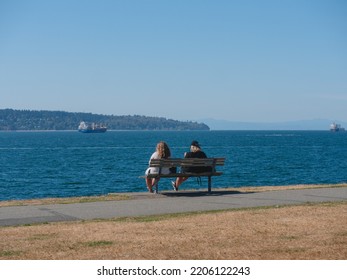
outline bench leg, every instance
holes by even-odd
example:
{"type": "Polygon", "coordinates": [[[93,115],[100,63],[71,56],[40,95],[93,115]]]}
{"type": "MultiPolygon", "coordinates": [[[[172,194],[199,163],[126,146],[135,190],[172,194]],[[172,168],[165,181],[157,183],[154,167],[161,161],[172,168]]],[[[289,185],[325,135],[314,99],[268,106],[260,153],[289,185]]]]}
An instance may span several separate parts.
{"type": "Polygon", "coordinates": [[[154,188],[154,193],[158,194],[158,182],[153,186],[154,188]]]}
{"type": "Polygon", "coordinates": [[[212,179],[210,175],[208,178],[208,193],[211,193],[212,181],[212,179]]]}

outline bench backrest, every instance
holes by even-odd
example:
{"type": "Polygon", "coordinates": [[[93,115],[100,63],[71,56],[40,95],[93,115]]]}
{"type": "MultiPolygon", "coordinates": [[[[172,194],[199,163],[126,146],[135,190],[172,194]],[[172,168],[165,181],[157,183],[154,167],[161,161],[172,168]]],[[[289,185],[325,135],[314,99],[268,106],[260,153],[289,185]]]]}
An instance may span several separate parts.
{"type": "Polygon", "coordinates": [[[214,168],[216,166],[220,166],[224,165],[225,161],[225,158],[185,158],[181,159],[177,158],[174,158],[170,159],[152,159],[150,162],[150,167],[168,167],[166,168],[175,167],[203,167],[210,166],[214,168]]]}

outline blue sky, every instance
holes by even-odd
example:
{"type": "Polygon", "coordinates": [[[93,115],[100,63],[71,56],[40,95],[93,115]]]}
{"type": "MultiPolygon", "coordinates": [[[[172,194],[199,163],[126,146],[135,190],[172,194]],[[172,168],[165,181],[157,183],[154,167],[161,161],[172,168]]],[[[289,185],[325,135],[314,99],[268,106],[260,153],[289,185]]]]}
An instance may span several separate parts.
{"type": "Polygon", "coordinates": [[[196,120],[210,118],[234,121],[250,121],[261,122],[327,118],[347,122],[347,1],[327,0],[298,1],[202,0],[137,0],[80,0],[38,1],[0,0],[0,108],[61,110],[73,112],[88,112],[105,114],[161,116],[181,120],[196,120]]]}

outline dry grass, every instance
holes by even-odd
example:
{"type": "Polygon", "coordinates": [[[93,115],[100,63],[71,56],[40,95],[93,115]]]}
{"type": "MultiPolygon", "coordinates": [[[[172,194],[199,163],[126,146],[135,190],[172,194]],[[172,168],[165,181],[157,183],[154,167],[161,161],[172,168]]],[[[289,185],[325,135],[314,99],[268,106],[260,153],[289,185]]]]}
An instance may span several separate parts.
{"type": "Polygon", "coordinates": [[[61,204],[82,203],[92,202],[99,201],[109,201],[126,200],[131,198],[127,195],[115,194],[107,194],[109,195],[95,196],[74,197],[60,198],[50,198],[38,199],[22,200],[18,200],[0,201],[0,207],[16,206],[37,205],[61,204]]]}
{"type": "Polygon", "coordinates": [[[288,259],[347,259],[347,202],[341,202],[274,208],[258,208],[209,213],[159,216],[160,217],[135,218],[100,221],[61,223],[57,223],[15,227],[0,227],[0,259],[133,259],[288,259]]]}
{"type": "Polygon", "coordinates": [[[225,190],[232,190],[244,192],[258,192],[273,191],[290,190],[309,189],[326,188],[330,188],[347,187],[347,183],[344,183],[340,184],[319,184],[321,185],[315,184],[302,184],[298,185],[278,186],[260,186],[256,187],[252,186],[247,186],[240,188],[228,188],[225,190]]]}

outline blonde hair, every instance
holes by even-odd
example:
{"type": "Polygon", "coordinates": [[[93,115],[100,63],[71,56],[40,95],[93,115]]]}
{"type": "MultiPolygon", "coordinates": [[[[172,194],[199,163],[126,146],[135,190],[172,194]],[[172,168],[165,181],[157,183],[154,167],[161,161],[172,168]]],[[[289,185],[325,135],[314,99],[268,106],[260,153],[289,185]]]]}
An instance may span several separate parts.
{"type": "Polygon", "coordinates": [[[156,150],[160,158],[168,158],[172,155],[171,154],[170,150],[167,144],[163,141],[162,141],[158,143],[156,147],[156,150]]]}

